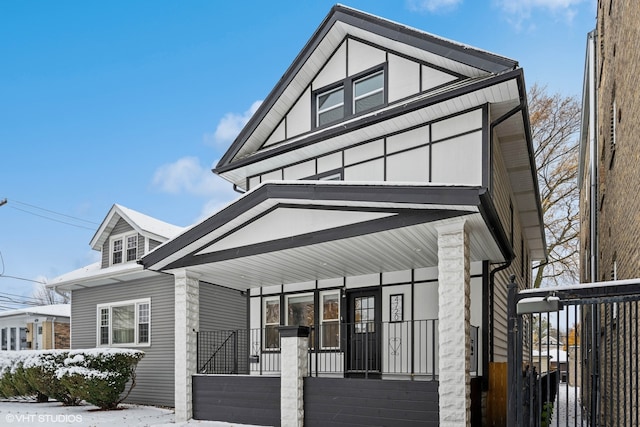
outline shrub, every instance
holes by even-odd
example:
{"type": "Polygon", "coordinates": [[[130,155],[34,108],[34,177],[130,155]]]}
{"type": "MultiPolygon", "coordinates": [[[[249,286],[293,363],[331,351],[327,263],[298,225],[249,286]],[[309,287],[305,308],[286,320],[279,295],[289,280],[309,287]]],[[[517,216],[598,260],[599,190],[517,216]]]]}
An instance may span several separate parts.
{"type": "Polygon", "coordinates": [[[8,352],[0,352],[0,395],[7,397],[36,393],[52,397],[66,405],[78,405],[83,399],[103,409],[113,409],[128,396],[135,385],[135,370],[139,361],[144,355],[142,351],[123,349],[91,349],[87,350],[63,350],[8,352]],[[123,394],[129,381],[131,387],[123,394]]]}
{"type": "Polygon", "coordinates": [[[25,375],[27,380],[35,390],[42,394],[53,398],[60,402],[65,406],[75,406],[79,405],[82,399],[70,392],[68,388],[64,386],[58,378],[56,374],[57,369],[62,366],[67,355],[67,351],[59,351],[57,352],[39,352],[24,363],[25,369],[25,375]]]}
{"type": "Polygon", "coordinates": [[[71,351],[64,363],[65,367],[57,369],[57,375],[63,385],[73,394],[103,409],[115,409],[129,394],[135,385],[135,370],[139,361],[145,354],[140,351],[103,349],[99,350],[71,351]],[[125,394],[125,390],[128,381],[131,385],[125,394]]]}

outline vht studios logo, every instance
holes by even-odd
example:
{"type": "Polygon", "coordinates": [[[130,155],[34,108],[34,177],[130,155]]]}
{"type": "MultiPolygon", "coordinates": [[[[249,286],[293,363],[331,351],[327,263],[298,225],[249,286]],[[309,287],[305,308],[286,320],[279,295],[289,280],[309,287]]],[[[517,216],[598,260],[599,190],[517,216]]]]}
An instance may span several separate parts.
{"type": "Polygon", "coordinates": [[[42,423],[46,425],[59,423],[60,424],[82,423],[82,415],[64,414],[7,414],[5,417],[5,421],[12,424],[27,423],[42,423]]]}

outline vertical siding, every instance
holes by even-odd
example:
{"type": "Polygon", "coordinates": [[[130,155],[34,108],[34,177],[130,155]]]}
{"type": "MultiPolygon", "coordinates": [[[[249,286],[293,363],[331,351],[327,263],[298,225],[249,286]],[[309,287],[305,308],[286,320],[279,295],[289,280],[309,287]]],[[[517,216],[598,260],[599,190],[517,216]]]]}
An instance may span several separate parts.
{"type": "Polygon", "coordinates": [[[71,346],[75,349],[96,347],[97,310],[96,305],[101,304],[143,298],[151,298],[151,346],[130,347],[145,351],[146,355],[139,364],[137,370],[137,383],[126,402],[135,403],[174,406],[174,281],[173,276],[159,274],[149,278],[137,280],[126,283],[101,286],[72,291],[72,316],[71,331],[72,341],[71,346]]]}
{"type": "Polygon", "coordinates": [[[225,329],[243,329],[247,327],[247,297],[242,295],[239,291],[204,282],[200,282],[200,330],[205,331],[225,329]]]}

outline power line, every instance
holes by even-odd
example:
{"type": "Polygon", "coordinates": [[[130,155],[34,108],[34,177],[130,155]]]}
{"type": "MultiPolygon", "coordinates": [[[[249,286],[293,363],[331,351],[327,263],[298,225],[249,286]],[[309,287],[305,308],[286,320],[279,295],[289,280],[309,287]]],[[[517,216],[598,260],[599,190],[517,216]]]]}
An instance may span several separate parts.
{"type": "MultiPolygon", "coordinates": [[[[87,223],[97,225],[99,224],[96,222],[80,218],[65,214],[61,213],[48,209],[44,208],[31,204],[11,199],[12,204],[13,203],[17,203],[21,205],[30,207],[36,209],[51,213],[56,215],[68,218],[87,223]]],[[[7,200],[8,199],[5,199],[5,204],[7,200]]]]}
{"type": "Polygon", "coordinates": [[[0,201],[0,206],[7,204],[12,208],[19,211],[42,218],[79,228],[95,231],[95,227],[90,227],[80,224],[63,220],[63,219],[67,219],[87,224],[98,225],[97,222],[84,219],[55,211],[32,204],[12,199],[10,204],[8,199],[6,197],[0,201]],[[13,204],[23,205],[23,208],[13,206],[13,204]],[[33,212],[33,209],[41,211],[41,213],[33,212]]]}
{"type": "Polygon", "coordinates": [[[53,221],[64,224],[72,226],[79,228],[90,230],[95,230],[95,228],[89,227],[84,226],[60,220],[43,215],[38,214],[30,211],[12,206],[9,206],[13,209],[17,210],[36,216],[53,221]]]}

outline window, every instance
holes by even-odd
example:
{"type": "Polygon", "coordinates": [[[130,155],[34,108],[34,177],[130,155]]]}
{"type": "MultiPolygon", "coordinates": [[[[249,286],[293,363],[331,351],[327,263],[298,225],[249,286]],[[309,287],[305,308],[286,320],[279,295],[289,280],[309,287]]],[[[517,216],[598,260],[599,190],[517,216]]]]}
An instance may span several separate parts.
{"type": "Polygon", "coordinates": [[[8,350],[8,339],[7,330],[6,328],[2,328],[1,333],[1,350],[8,350]]]}
{"type": "Polygon", "coordinates": [[[148,345],[150,342],[150,299],[141,299],[143,300],[128,301],[98,305],[98,319],[97,341],[99,346],[140,345],[148,345]]]}
{"type": "Polygon", "coordinates": [[[274,298],[269,298],[264,300],[264,350],[274,350],[280,348],[278,327],[280,324],[280,300],[279,296],[274,298]]]}
{"type": "Polygon", "coordinates": [[[313,330],[315,314],[314,298],[313,294],[306,294],[302,295],[295,295],[287,296],[287,325],[296,326],[294,325],[307,326],[312,328],[309,338],[309,347],[312,348],[315,341],[315,335],[313,330]]]}
{"type": "Polygon", "coordinates": [[[381,71],[371,75],[367,76],[358,80],[354,81],[353,94],[354,92],[353,103],[353,112],[356,114],[370,109],[384,103],[384,73],[381,71]]]}
{"type": "Polygon", "coordinates": [[[117,264],[122,263],[122,239],[117,239],[119,240],[114,240],[112,246],[112,264],[117,264]]]}
{"type": "Polygon", "coordinates": [[[321,340],[320,347],[323,349],[335,349],[340,347],[340,296],[339,292],[328,292],[326,293],[321,293],[320,300],[322,307],[320,315],[321,333],[321,340]]]}
{"type": "Polygon", "coordinates": [[[134,236],[129,236],[125,239],[127,239],[127,261],[133,261],[137,259],[137,246],[138,236],[136,235],[132,235],[134,236]]]}
{"type": "Polygon", "coordinates": [[[375,332],[375,327],[374,323],[375,319],[375,297],[371,296],[364,297],[356,297],[355,300],[355,333],[375,332]]]}
{"type": "Polygon", "coordinates": [[[313,100],[315,104],[315,126],[317,127],[338,121],[344,118],[370,110],[385,103],[385,70],[379,68],[372,72],[348,78],[341,82],[328,88],[324,88],[315,93],[313,100]]]}
{"type": "Polygon", "coordinates": [[[111,243],[111,264],[114,265],[126,262],[135,261],[138,257],[138,234],[131,234],[133,235],[117,236],[112,238],[111,243]]]}
{"type": "Polygon", "coordinates": [[[338,120],[344,117],[344,87],[340,87],[317,95],[317,116],[316,121],[318,127],[328,123],[338,120]]]}

